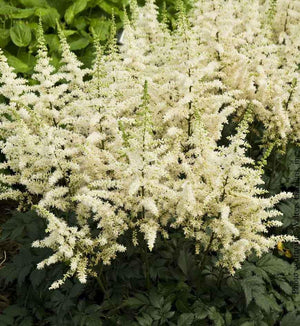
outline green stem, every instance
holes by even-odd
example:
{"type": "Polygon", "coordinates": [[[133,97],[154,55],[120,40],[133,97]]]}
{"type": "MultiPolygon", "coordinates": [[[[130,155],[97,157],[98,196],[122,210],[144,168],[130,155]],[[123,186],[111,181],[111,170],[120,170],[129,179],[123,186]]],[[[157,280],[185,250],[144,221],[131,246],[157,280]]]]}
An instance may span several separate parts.
{"type": "Polygon", "coordinates": [[[207,255],[211,247],[212,243],[214,239],[214,233],[211,234],[213,235],[211,235],[209,243],[203,254],[202,258],[200,262],[200,272],[202,272],[204,268],[207,255]]]}
{"type": "Polygon", "coordinates": [[[149,263],[147,247],[143,249],[142,250],[142,257],[144,264],[145,270],[146,286],[147,289],[150,289],[151,287],[150,275],[149,268],[149,263]]]}
{"type": "Polygon", "coordinates": [[[218,276],[217,282],[217,286],[220,290],[222,280],[223,280],[224,273],[223,268],[221,268],[218,276]]]}

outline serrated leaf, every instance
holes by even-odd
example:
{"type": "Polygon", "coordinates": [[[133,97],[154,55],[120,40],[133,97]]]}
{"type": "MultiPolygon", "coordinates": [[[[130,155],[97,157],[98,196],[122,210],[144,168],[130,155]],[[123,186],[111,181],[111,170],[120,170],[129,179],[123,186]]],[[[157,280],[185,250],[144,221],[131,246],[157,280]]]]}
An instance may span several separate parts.
{"type": "Polygon", "coordinates": [[[275,256],[271,254],[266,254],[257,262],[257,266],[269,274],[276,275],[276,274],[287,273],[290,269],[291,268],[290,264],[285,261],[282,259],[275,256]]]}
{"type": "Polygon", "coordinates": [[[268,313],[272,310],[276,311],[280,311],[280,308],[276,302],[276,300],[269,295],[257,294],[259,295],[254,295],[254,300],[257,305],[263,310],[267,313],[268,313]]]}
{"type": "Polygon", "coordinates": [[[33,286],[34,287],[35,287],[39,286],[42,282],[46,275],[46,273],[44,269],[40,270],[36,269],[30,274],[30,280],[33,286]]]}
{"type": "Polygon", "coordinates": [[[144,326],[152,326],[153,319],[148,314],[144,313],[143,313],[141,317],[136,317],[137,320],[139,325],[144,326]]]}
{"type": "Polygon", "coordinates": [[[292,286],[288,283],[284,281],[280,280],[275,280],[276,283],[286,294],[291,295],[292,295],[292,286]]]}
{"type": "Polygon", "coordinates": [[[254,295],[258,294],[263,292],[265,288],[264,285],[264,283],[262,279],[255,276],[251,276],[253,277],[249,277],[241,281],[241,285],[244,291],[246,302],[247,307],[254,297],[254,295]]]}
{"type": "Polygon", "coordinates": [[[180,250],[179,256],[178,259],[178,265],[184,274],[185,275],[187,276],[189,274],[191,262],[191,255],[188,251],[184,250],[180,250]]]}
{"type": "Polygon", "coordinates": [[[296,312],[292,312],[290,313],[289,313],[283,317],[280,323],[280,326],[299,326],[300,324],[300,315],[296,315],[298,314],[296,312]]]}
{"type": "Polygon", "coordinates": [[[183,313],[185,314],[181,314],[179,317],[177,325],[180,326],[187,326],[192,325],[192,324],[194,320],[194,314],[192,313],[183,313]]]}
{"type": "Polygon", "coordinates": [[[19,47],[24,47],[28,46],[31,41],[31,31],[28,25],[27,25],[23,22],[17,22],[14,26],[10,28],[10,36],[14,44],[18,46],[19,47]]]}
{"type": "Polygon", "coordinates": [[[133,298],[127,298],[129,299],[125,300],[124,304],[127,306],[132,307],[139,307],[145,304],[144,302],[143,302],[139,299],[135,297],[131,297],[133,298]]]}
{"type": "Polygon", "coordinates": [[[163,297],[158,294],[158,293],[153,290],[152,290],[149,295],[149,298],[150,302],[154,307],[159,308],[163,305],[164,299],[163,297]]]}
{"type": "Polygon", "coordinates": [[[19,271],[18,280],[18,284],[21,285],[24,281],[26,277],[30,272],[32,270],[33,266],[31,264],[26,266],[25,266],[19,271]]]}
{"type": "Polygon", "coordinates": [[[214,322],[214,326],[223,326],[224,324],[224,320],[221,314],[217,311],[215,307],[211,307],[210,309],[209,307],[208,315],[211,321],[212,320],[214,322]]]}
{"type": "Polygon", "coordinates": [[[247,321],[243,323],[242,322],[241,326],[255,326],[255,322],[253,321],[247,321]]]}

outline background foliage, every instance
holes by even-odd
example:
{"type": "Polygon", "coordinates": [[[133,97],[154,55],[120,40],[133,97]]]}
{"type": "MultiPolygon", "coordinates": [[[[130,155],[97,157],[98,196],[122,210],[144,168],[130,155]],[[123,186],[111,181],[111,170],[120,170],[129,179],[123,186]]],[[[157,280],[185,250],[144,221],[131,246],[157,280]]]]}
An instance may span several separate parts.
{"type": "MultiPolygon", "coordinates": [[[[67,37],[71,50],[75,51],[79,58],[86,66],[90,65],[93,58],[93,34],[99,36],[100,40],[105,42],[109,34],[111,16],[114,11],[118,28],[121,28],[123,17],[123,8],[129,6],[129,0],[29,0],[0,0],[0,47],[5,50],[5,54],[8,59],[9,64],[15,68],[17,72],[30,75],[35,64],[36,36],[39,16],[42,18],[46,41],[49,49],[52,60],[52,64],[57,67],[59,63],[59,41],[56,30],[56,21],[60,22],[64,28],[64,32],[67,37]]],[[[167,0],[165,1],[169,19],[171,24],[175,23],[174,15],[176,11],[176,0],[167,0]]],[[[163,0],[159,0],[158,3],[162,9],[163,0]]],[[[142,5],[144,1],[140,0],[138,3],[142,5]]],[[[189,0],[184,0],[188,6],[189,0]]]]}
{"type": "MultiPolygon", "coordinates": [[[[296,260],[293,246],[286,245],[285,251],[276,249],[260,258],[251,257],[234,276],[229,276],[224,270],[212,268],[215,256],[202,257],[194,254],[192,244],[187,242],[181,233],[173,231],[170,241],[159,240],[153,253],[149,253],[145,242],[142,250],[129,245],[129,250],[110,266],[99,266],[99,276],[97,280],[89,280],[86,285],[70,280],[58,290],[48,291],[50,284],[64,273],[64,266],[60,264],[44,270],[37,270],[35,265],[49,255],[49,249],[37,249],[30,247],[33,241],[42,237],[45,229],[44,221],[32,212],[22,213],[16,212],[12,203],[6,202],[2,204],[0,249],[5,263],[1,265],[0,325],[6,326],[13,325],[53,325],[57,326],[72,325],[155,325],[215,325],[260,326],[272,325],[291,326],[300,324],[300,296],[292,294],[292,287],[296,270],[296,260]]],[[[53,64],[57,66],[59,59],[59,43],[56,31],[56,19],[62,24],[71,48],[88,67],[93,59],[92,33],[97,34],[103,43],[107,38],[110,26],[110,17],[114,9],[119,29],[122,25],[122,7],[128,5],[128,0],[59,0],[0,0],[0,47],[4,49],[10,65],[14,66],[17,72],[30,77],[35,60],[37,19],[42,16],[47,41],[53,64]]],[[[284,154],[273,152],[268,161],[265,178],[267,188],[272,195],[283,190],[295,191],[296,169],[295,158],[300,156],[299,148],[289,145],[284,154]]],[[[295,217],[296,198],[279,204],[279,209],[285,214],[282,218],[283,226],[275,232],[295,234],[298,226],[295,217]]],[[[259,159],[261,151],[260,144],[254,135],[262,129],[257,126],[248,137],[252,147],[251,156],[259,159]]],[[[174,22],[175,0],[168,0],[166,3],[171,27],[174,22]]]]}

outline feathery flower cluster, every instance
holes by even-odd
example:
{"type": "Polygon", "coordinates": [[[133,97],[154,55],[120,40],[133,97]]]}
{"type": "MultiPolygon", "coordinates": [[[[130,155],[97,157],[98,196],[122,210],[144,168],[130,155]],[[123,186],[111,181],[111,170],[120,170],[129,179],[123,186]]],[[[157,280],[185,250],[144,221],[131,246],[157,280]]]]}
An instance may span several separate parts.
{"type": "Polygon", "coordinates": [[[107,264],[126,249],[120,238],[126,231],[142,233],[151,251],[159,232],[167,239],[169,228],[182,229],[186,238],[194,239],[197,252],[216,251],[219,264],[233,273],[252,251],[259,255],[275,246],[278,240],[298,241],[292,236],[265,236],[269,227],[281,225],[273,218],[281,214],[273,207],[281,200],[290,198],[292,194],[282,193],[267,199],[262,188],[262,170],[255,168],[255,162],[247,156],[247,143],[245,139],[252,119],[260,119],[265,125],[267,138],[279,137],[282,142],[299,140],[299,90],[296,49],[300,41],[296,31],[298,10],[296,1],[289,1],[288,16],[283,19],[281,14],[266,12],[267,2],[260,6],[258,0],[246,1],[197,0],[192,16],[188,17],[180,4],[176,30],[170,33],[165,20],[158,22],[158,9],[153,0],[148,0],[142,9],[132,0],[132,22],[124,15],[124,44],[118,50],[114,22],[107,46],[103,48],[95,41],[96,54],[93,67],[86,70],[70,50],[63,31],[59,29],[62,53],[61,67],[57,72],[51,65],[46,48],[41,25],[39,29],[37,62],[33,76],[33,85],[18,77],[8,65],[4,54],[0,52],[0,94],[6,99],[1,104],[0,148],[6,160],[1,165],[1,198],[15,198],[24,209],[35,209],[47,222],[47,237],[32,243],[36,247],[50,247],[54,254],[38,264],[39,268],[59,262],[67,262],[69,269],[62,279],[54,282],[51,288],[57,288],[69,277],[75,275],[83,284],[89,275],[95,275],[94,268],[99,263],[107,264]],[[217,145],[229,115],[235,115],[242,121],[227,147],[217,145]],[[286,22],[281,28],[277,20],[286,22]]]}

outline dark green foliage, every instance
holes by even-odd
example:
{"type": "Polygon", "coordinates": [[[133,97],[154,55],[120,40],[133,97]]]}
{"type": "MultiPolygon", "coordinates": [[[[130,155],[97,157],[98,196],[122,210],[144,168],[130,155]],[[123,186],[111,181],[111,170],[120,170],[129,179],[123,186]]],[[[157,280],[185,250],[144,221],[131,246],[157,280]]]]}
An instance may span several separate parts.
{"type": "Polygon", "coordinates": [[[70,325],[184,325],[277,325],[282,318],[282,325],[290,325],[290,320],[297,321],[300,317],[300,297],[292,294],[292,283],[295,266],[285,258],[281,258],[271,253],[259,258],[253,257],[246,262],[241,270],[232,276],[222,269],[213,267],[215,256],[208,256],[204,267],[200,265],[202,255],[195,255],[192,243],[187,242],[181,233],[173,232],[169,241],[159,240],[153,253],[147,252],[145,243],[141,242],[138,247],[129,246],[127,253],[121,255],[109,266],[99,266],[99,276],[97,280],[90,278],[85,286],[69,279],[59,290],[49,291],[48,288],[52,282],[62,275],[65,266],[57,265],[41,270],[36,270],[36,264],[49,254],[49,250],[34,249],[30,246],[31,242],[43,236],[45,222],[33,213],[15,213],[3,226],[2,239],[11,238],[21,244],[19,252],[1,271],[2,286],[15,286],[15,291],[12,304],[0,316],[0,325],[53,325],[57,326],[70,325]]]}

